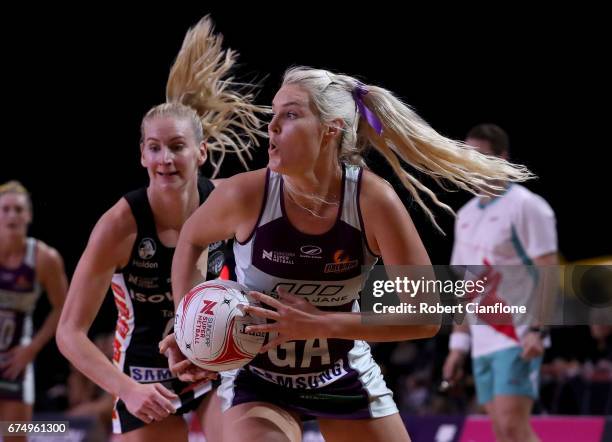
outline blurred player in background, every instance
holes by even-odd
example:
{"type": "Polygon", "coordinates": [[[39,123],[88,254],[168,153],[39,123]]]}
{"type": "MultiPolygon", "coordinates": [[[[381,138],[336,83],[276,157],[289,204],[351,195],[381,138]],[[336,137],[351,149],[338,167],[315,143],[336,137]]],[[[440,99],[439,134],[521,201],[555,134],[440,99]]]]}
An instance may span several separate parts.
{"type": "MultiPolygon", "coordinates": [[[[62,258],[57,251],[43,242],[27,236],[27,229],[32,220],[32,204],[27,190],[16,180],[0,185],[0,421],[28,421],[32,419],[32,409],[34,402],[34,372],[32,363],[41,349],[53,336],[58,322],[68,286],[62,258]],[[32,314],[42,291],[46,292],[51,305],[51,310],[37,333],[33,334],[32,314]]],[[[25,440],[25,437],[8,437],[4,440],[25,440]]]]}

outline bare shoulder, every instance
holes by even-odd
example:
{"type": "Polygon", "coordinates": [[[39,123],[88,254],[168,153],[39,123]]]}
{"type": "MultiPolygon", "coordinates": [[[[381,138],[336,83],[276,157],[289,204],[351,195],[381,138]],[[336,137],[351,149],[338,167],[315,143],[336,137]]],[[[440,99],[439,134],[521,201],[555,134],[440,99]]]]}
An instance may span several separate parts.
{"type": "Polygon", "coordinates": [[[125,199],[121,198],[118,202],[102,215],[96,224],[90,236],[86,251],[90,257],[93,257],[96,261],[110,263],[118,267],[124,266],[129,259],[133,244],[137,235],[137,224],[129,205],[125,199]]]}
{"type": "Polygon", "coordinates": [[[360,189],[359,202],[367,241],[370,248],[376,254],[382,254],[380,236],[396,230],[394,227],[399,219],[406,215],[404,206],[390,183],[374,173],[364,169],[360,189]]]}
{"type": "Polygon", "coordinates": [[[96,224],[93,232],[115,241],[122,241],[130,237],[134,240],[137,233],[137,228],[136,221],[130,207],[125,198],[122,198],[106,212],[101,217],[96,224]]]}
{"type": "Polygon", "coordinates": [[[362,189],[360,200],[366,235],[370,249],[383,257],[385,264],[394,265],[429,265],[430,261],[416,228],[404,204],[392,186],[385,180],[366,170],[363,176],[362,189]]]}
{"type": "Polygon", "coordinates": [[[233,196],[249,197],[256,193],[257,190],[262,191],[265,185],[266,173],[267,169],[257,169],[259,170],[250,171],[237,174],[225,179],[215,180],[216,185],[217,183],[216,189],[231,192],[233,196]]]}
{"type": "Polygon", "coordinates": [[[360,203],[364,211],[376,210],[388,208],[399,205],[403,207],[403,205],[397,194],[389,182],[372,172],[364,169],[362,177],[360,196],[360,203]]]}
{"type": "Polygon", "coordinates": [[[206,245],[220,240],[224,240],[233,237],[242,238],[252,226],[262,205],[266,176],[266,168],[235,175],[220,182],[218,184],[203,204],[190,216],[181,229],[181,237],[187,238],[194,244],[206,245]]]}
{"type": "Polygon", "coordinates": [[[214,188],[216,188],[223,182],[227,180],[227,178],[215,178],[210,180],[211,183],[212,181],[214,188]]]}
{"type": "Polygon", "coordinates": [[[62,257],[58,251],[54,248],[47,244],[41,240],[37,240],[36,252],[37,266],[39,268],[54,268],[63,267],[63,261],[62,257]]]}
{"type": "Polygon", "coordinates": [[[61,305],[65,296],[68,284],[67,278],[62,257],[58,251],[41,240],[37,240],[36,245],[36,265],[37,271],[36,278],[42,286],[53,306],[61,305]]]}
{"type": "Polygon", "coordinates": [[[264,191],[266,178],[266,169],[259,169],[257,170],[241,173],[220,181],[215,189],[216,197],[222,199],[231,203],[235,209],[248,211],[254,207],[259,208],[264,191]]]}

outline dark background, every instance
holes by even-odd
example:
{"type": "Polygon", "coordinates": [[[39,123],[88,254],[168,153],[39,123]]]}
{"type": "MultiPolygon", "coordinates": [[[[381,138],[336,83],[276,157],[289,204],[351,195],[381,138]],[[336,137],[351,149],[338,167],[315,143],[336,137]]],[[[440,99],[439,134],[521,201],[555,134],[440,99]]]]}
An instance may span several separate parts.
{"type": "MultiPolygon", "coordinates": [[[[137,10],[81,8],[5,12],[2,30],[4,105],[2,154],[0,158],[0,181],[19,179],[32,193],[35,217],[30,233],[55,247],[63,256],[70,277],[96,220],[125,192],[146,184],[146,173],[139,163],[139,127],[142,116],[151,107],[163,101],[167,75],[187,29],[209,11],[225,39],[225,46],[240,51],[240,78],[263,80],[261,102],[269,105],[285,69],[292,65],[310,65],[359,76],[364,82],[386,87],[402,98],[440,133],[461,140],[469,128],[481,122],[496,122],[510,133],[513,160],[528,165],[540,178],[526,185],[547,199],[557,214],[560,251],[570,261],[612,253],[609,204],[610,181],[608,110],[599,111],[598,105],[609,103],[610,68],[605,65],[607,32],[598,19],[599,13],[575,11],[419,11],[373,3],[333,10],[329,6],[281,3],[267,10],[235,5],[200,7],[167,4],[162,8],[137,10]]],[[[438,221],[449,236],[440,235],[400,188],[434,264],[448,262],[452,242],[452,217],[437,209],[438,221]]],[[[442,195],[443,200],[458,209],[470,196],[460,193],[442,195]]],[[[373,156],[373,169],[393,182],[388,170],[373,156]]],[[[267,161],[263,148],[252,167],[264,167],[267,161]]],[[[111,328],[114,324],[105,311],[101,321],[111,328]]],[[[237,172],[231,168],[223,171],[224,177],[237,172]]]]}

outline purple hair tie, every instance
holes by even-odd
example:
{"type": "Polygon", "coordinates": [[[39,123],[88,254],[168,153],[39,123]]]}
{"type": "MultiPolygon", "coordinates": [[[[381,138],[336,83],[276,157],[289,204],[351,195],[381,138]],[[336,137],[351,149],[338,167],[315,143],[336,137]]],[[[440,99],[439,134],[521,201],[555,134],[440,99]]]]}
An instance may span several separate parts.
{"type": "Polygon", "coordinates": [[[382,124],[379,118],[365,105],[363,101],[363,97],[369,92],[365,86],[362,83],[358,82],[354,88],[352,92],[353,97],[358,107],[360,113],[367,121],[370,126],[375,130],[378,135],[382,135],[383,128],[382,124]]]}

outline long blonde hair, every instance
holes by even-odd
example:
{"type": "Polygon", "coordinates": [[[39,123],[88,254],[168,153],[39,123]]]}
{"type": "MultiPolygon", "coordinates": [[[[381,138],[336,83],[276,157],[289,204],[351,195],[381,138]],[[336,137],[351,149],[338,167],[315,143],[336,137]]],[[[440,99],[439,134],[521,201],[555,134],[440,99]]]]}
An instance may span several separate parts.
{"type": "Polygon", "coordinates": [[[226,50],[222,48],[223,39],[222,35],[214,33],[214,26],[208,14],[187,32],[180,50],[170,72],[166,88],[166,103],[154,107],[147,112],[141,124],[141,134],[144,134],[144,123],[152,118],[170,116],[185,119],[191,122],[197,143],[205,140],[213,170],[212,178],[217,175],[227,151],[235,153],[244,167],[248,170],[247,159],[252,159],[251,148],[259,145],[258,137],[268,136],[261,128],[264,124],[257,114],[269,114],[269,107],[255,105],[253,101],[255,97],[253,85],[235,82],[232,76],[227,76],[237,60],[238,53],[230,49],[226,50]]]}
{"type": "Polygon", "coordinates": [[[386,89],[370,85],[363,85],[356,79],[348,75],[336,74],[326,70],[303,67],[295,67],[286,71],[283,80],[283,85],[298,85],[306,90],[323,124],[328,124],[339,117],[345,122],[340,143],[339,158],[342,162],[366,166],[362,154],[371,145],[384,157],[403,184],[436,227],[441,231],[432,213],[421,197],[420,192],[425,193],[439,206],[454,214],[450,207],[439,200],[434,192],[408,172],[402,165],[402,161],[434,179],[443,189],[448,190],[447,183],[475,194],[485,193],[489,194],[502,190],[491,183],[497,181],[523,181],[535,177],[526,167],[510,163],[502,159],[481,154],[462,142],[450,139],[439,134],[408,106],[386,89]],[[355,94],[357,89],[361,90],[360,101],[382,124],[381,134],[361,115],[355,94]]]}

